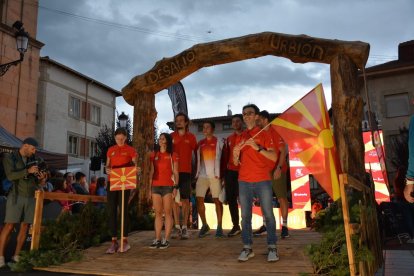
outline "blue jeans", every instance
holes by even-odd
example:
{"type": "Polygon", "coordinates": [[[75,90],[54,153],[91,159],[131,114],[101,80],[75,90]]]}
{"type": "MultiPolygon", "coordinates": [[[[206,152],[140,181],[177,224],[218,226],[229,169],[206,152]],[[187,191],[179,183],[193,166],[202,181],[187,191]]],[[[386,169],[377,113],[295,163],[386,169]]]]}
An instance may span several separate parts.
{"type": "Polygon", "coordinates": [[[259,198],[264,218],[265,218],[267,231],[267,242],[268,246],[272,246],[276,245],[277,238],[276,235],[276,224],[272,204],[273,194],[271,181],[253,182],[247,182],[239,181],[239,199],[241,207],[241,215],[242,219],[241,223],[242,227],[242,239],[244,246],[250,248],[253,243],[252,224],[252,212],[253,198],[255,197],[259,198]]]}

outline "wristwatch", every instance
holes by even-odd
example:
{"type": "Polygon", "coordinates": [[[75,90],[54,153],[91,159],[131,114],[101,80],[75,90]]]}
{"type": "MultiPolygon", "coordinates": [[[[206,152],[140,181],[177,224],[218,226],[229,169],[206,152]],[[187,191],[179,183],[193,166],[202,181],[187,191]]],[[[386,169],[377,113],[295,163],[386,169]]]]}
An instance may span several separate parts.
{"type": "Polygon", "coordinates": [[[265,149],[261,146],[259,146],[257,151],[259,152],[265,149]]]}
{"type": "Polygon", "coordinates": [[[174,185],[173,188],[175,189],[179,189],[179,186],[178,185],[174,185]]]}

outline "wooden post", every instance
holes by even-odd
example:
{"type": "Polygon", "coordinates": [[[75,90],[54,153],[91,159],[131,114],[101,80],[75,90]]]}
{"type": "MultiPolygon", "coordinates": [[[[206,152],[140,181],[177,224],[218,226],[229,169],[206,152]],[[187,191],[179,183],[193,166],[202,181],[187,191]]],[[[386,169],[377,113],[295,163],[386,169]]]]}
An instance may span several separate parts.
{"type": "Polygon", "coordinates": [[[37,190],[35,193],[35,207],[34,218],[32,226],[32,233],[31,250],[36,250],[39,248],[40,238],[41,225],[42,221],[43,208],[44,192],[42,191],[37,190]]]}
{"type": "Polygon", "coordinates": [[[363,118],[363,101],[358,88],[357,79],[357,67],[348,56],[339,55],[332,60],[330,69],[331,73],[332,99],[333,124],[335,141],[338,151],[342,172],[349,174],[363,183],[365,183],[364,147],[361,122],[363,118]]]}
{"type": "Polygon", "coordinates": [[[141,183],[137,183],[138,193],[138,216],[143,215],[148,204],[147,198],[150,166],[148,155],[149,152],[153,150],[154,140],[154,124],[157,113],[155,107],[155,95],[151,93],[137,93],[134,103],[134,118],[133,141],[134,146],[137,150],[138,156],[138,166],[140,166],[142,170],[141,175],[141,183]]]}
{"type": "Polygon", "coordinates": [[[345,189],[345,185],[347,181],[346,175],[340,173],[339,177],[339,181],[341,197],[342,206],[342,210],[344,222],[344,225],[346,240],[348,256],[350,271],[350,275],[352,276],[356,275],[356,270],[354,253],[354,249],[352,245],[351,232],[350,227],[350,223],[349,208],[345,189]]]}

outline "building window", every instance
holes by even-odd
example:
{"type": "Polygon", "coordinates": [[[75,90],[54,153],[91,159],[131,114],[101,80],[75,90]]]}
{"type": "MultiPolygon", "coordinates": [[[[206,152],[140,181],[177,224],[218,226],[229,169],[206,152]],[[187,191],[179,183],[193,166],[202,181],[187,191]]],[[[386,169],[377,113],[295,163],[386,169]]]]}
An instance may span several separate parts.
{"type": "Polygon", "coordinates": [[[231,122],[224,122],[222,125],[222,129],[223,131],[230,130],[232,129],[232,125],[231,122]]]}
{"type": "Polygon", "coordinates": [[[73,155],[78,155],[79,153],[79,137],[71,135],[69,135],[68,138],[68,154],[73,155]]]}
{"type": "Polygon", "coordinates": [[[410,114],[409,109],[409,100],[408,93],[400,93],[402,94],[386,95],[385,98],[386,116],[389,118],[394,117],[407,116],[410,114]]]}
{"type": "Polygon", "coordinates": [[[95,124],[99,125],[100,123],[101,112],[101,108],[97,106],[93,105],[91,105],[90,112],[90,121],[95,124]]]}
{"type": "Polygon", "coordinates": [[[69,115],[72,117],[79,119],[80,117],[80,109],[81,103],[80,99],[72,97],[70,97],[69,102],[69,115]]]}
{"type": "Polygon", "coordinates": [[[89,150],[89,157],[93,157],[98,156],[98,145],[95,141],[89,140],[90,141],[89,150]]]}

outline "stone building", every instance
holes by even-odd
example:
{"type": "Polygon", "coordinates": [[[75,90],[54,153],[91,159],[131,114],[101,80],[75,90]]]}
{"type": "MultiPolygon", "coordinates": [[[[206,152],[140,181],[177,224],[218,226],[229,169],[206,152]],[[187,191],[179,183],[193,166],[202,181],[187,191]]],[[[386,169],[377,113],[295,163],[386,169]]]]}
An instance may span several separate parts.
{"type": "Polygon", "coordinates": [[[15,36],[16,30],[12,27],[15,21],[21,21],[25,30],[29,35],[29,42],[27,51],[24,56],[24,60],[16,66],[12,66],[4,75],[0,77],[0,123],[5,129],[19,138],[23,139],[28,136],[34,136],[35,132],[36,118],[37,93],[39,72],[39,60],[40,50],[44,44],[36,40],[38,4],[38,0],[12,1],[8,1],[0,0],[0,63],[3,64],[19,59],[20,55],[16,48],[16,40],[15,36]]]}

